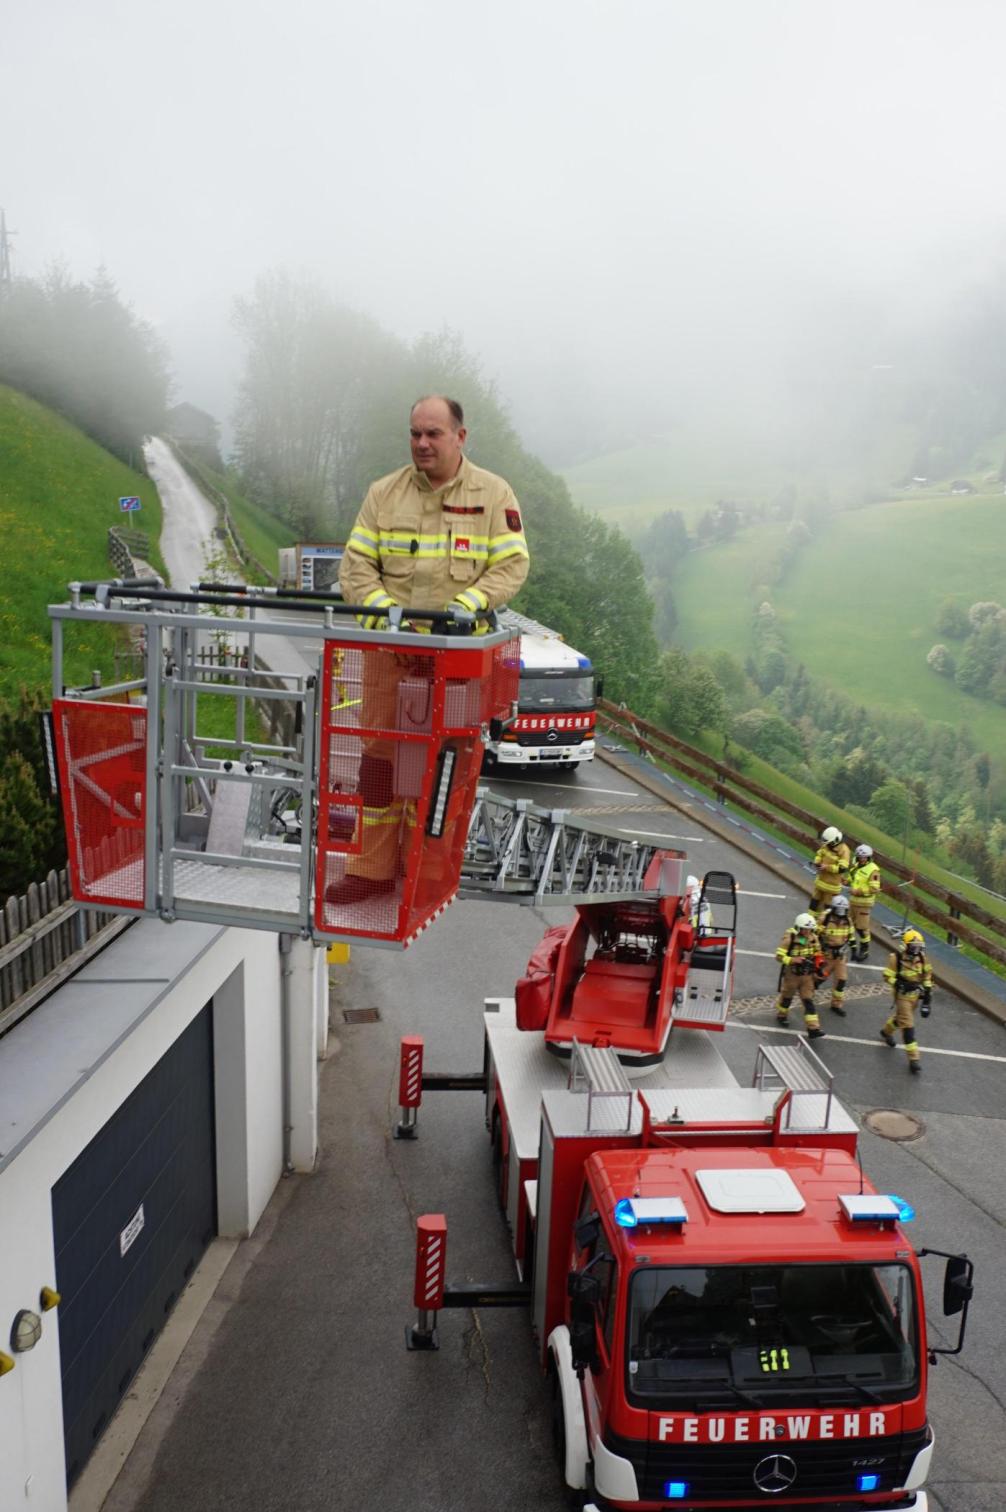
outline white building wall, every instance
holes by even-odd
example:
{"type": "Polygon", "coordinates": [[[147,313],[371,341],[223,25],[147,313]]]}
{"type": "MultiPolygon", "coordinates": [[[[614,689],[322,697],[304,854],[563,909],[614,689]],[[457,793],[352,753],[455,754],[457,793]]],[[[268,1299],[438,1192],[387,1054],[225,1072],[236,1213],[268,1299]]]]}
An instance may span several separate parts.
{"type": "MultiPolygon", "coordinates": [[[[253,1230],[283,1169],[283,1036],[278,939],[270,932],[139,922],[0,1041],[0,1348],[8,1351],[11,1323],[21,1307],[38,1311],[40,1288],[56,1284],[51,1201],[52,1186],[210,999],[213,1003],[219,1231],[240,1236],[253,1230]]],[[[66,1512],[57,1309],[44,1315],[42,1339],[32,1351],[17,1356],[15,1370],[0,1378],[0,1508],[5,1512],[66,1512]]],[[[292,1121],[300,1123],[300,1162],[313,1164],[318,1099],[300,1067],[300,1094],[307,1106],[293,1105],[292,1121]]],[[[317,962],[300,958],[293,990],[305,991],[306,1001],[291,1010],[311,1027],[312,1048],[320,988],[317,962]]]]}

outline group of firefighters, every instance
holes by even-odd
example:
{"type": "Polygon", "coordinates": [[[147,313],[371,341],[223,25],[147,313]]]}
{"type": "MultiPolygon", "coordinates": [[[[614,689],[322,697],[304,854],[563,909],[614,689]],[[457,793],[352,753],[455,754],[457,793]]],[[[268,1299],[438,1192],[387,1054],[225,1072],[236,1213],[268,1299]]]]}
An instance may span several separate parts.
{"type": "MultiPolygon", "coordinates": [[[[870,913],[880,890],[880,872],[869,845],[860,844],[852,854],[840,831],[831,825],[822,832],[820,846],[813,860],[817,876],[807,911],[799,913],[781,940],[775,955],[780,964],[779,995],[776,1006],[777,1022],[787,1024],[793,996],[800,996],[808,1039],[824,1036],[815,1004],[815,991],[826,979],[831,981],[830,1010],[843,1018],[846,1014],[844,1002],[849,962],[866,962],[870,946],[870,913]]],[[[911,1073],[918,1074],[922,1068],[915,1027],[916,1009],[926,1018],[930,1012],[933,973],[926,956],[923,936],[915,929],[904,930],[899,949],[890,954],[882,975],[894,994],[891,1011],[879,1034],[890,1047],[896,1046],[895,1030],[900,1028],[911,1073]]]]}

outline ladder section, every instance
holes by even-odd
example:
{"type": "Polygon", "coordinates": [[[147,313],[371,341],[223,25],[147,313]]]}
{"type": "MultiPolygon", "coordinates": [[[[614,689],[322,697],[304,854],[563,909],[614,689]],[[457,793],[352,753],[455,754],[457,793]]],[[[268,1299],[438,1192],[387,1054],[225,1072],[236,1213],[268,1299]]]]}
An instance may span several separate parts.
{"type": "MultiPolygon", "coordinates": [[[[642,844],[561,809],[545,809],[525,800],[504,798],[479,787],[470,822],[461,875],[460,896],[502,898],[521,903],[573,904],[604,896],[651,897],[658,892],[680,893],[680,879],[676,876],[646,877],[661,847],[654,843],[642,844]]],[[[670,860],[663,865],[681,871],[681,860],[670,860]]]]}
{"type": "Polygon", "coordinates": [[[824,1133],[832,1127],[833,1093],[833,1074],[803,1038],[787,1042],[759,1045],[752,1084],[757,1090],[780,1091],[775,1106],[775,1121],[777,1130],[782,1133],[824,1133]]]}
{"type": "Polygon", "coordinates": [[[608,1131],[631,1128],[634,1092],[615,1051],[607,1047],[587,1046],[573,1039],[569,1077],[569,1091],[587,1094],[587,1112],[586,1131],[591,1132],[601,1127],[608,1131]],[[602,1108],[614,1115],[614,1119],[605,1116],[595,1123],[596,1113],[602,1108]],[[618,1098],[624,1103],[624,1121],[619,1123],[618,1098]],[[594,1106],[596,1099],[600,1103],[597,1111],[594,1106]]]}

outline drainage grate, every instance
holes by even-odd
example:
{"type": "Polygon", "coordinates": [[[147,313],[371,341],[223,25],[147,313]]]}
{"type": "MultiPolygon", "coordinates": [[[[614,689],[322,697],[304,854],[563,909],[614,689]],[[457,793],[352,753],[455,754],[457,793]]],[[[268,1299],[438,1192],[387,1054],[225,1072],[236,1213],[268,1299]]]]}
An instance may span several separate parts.
{"type": "Polygon", "coordinates": [[[343,1021],[349,1024],[368,1023],[378,1021],[380,1017],[379,1009],[375,1007],[366,1007],[362,1008],[348,1008],[343,1010],[343,1021]]]}

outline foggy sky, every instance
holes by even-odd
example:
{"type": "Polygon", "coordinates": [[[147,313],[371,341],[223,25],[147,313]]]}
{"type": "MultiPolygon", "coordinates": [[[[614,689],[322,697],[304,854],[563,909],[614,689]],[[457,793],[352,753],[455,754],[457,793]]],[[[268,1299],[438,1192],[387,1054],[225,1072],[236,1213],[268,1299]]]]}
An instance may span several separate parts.
{"type": "Polygon", "coordinates": [[[15,270],[33,276],[59,256],[82,278],[104,263],[139,313],[155,323],[171,349],[179,397],[228,419],[239,355],[229,324],[231,300],[277,264],[320,276],[336,295],[405,338],[451,324],[496,379],[523,434],[548,458],[570,407],[602,445],[634,423],[657,427],[677,404],[766,405],[776,365],[810,318],[864,297],[911,319],[988,276],[1001,261],[1006,220],[1002,189],[1006,153],[1005,8],[995,0],[508,0],[504,3],[305,0],[6,0],[0,35],[0,202],[15,230],[15,270]]]}

